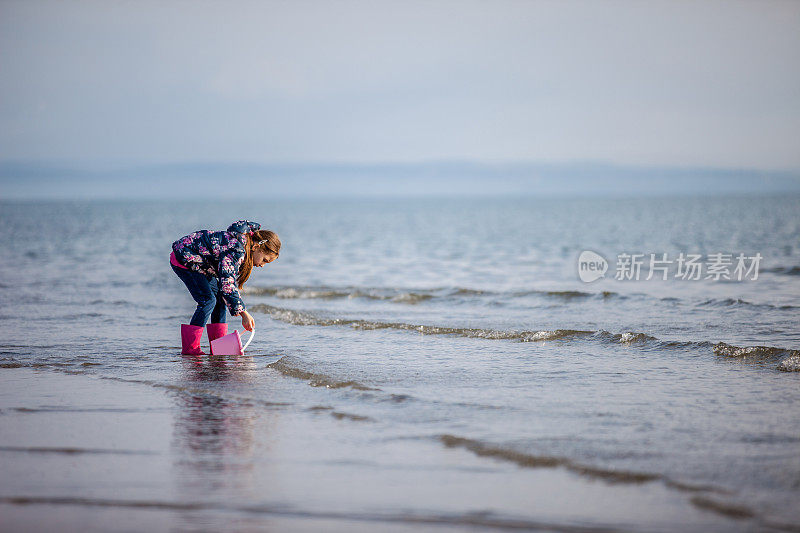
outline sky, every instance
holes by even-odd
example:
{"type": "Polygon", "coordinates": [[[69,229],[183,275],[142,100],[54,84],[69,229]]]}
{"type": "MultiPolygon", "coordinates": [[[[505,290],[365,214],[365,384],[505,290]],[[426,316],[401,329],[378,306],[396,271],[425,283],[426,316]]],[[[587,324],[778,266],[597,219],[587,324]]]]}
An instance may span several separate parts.
{"type": "Polygon", "coordinates": [[[0,0],[0,162],[56,163],[70,165],[152,165],[189,162],[407,164],[429,161],[471,161],[494,164],[534,162],[602,162],[615,165],[738,168],[796,172],[800,166],[800,2],[631,1],[329,1],[189,2],[0,0]]]}

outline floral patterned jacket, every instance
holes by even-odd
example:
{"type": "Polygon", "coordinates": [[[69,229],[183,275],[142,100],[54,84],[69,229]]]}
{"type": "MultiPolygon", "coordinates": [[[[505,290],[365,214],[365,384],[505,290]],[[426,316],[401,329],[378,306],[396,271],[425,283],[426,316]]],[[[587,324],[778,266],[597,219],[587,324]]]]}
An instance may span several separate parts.
{"type": "Polygon", "coordinates": [[[244,260],[246,240],[245,234],[260,229],[260,224],[244,220],[231,224],[226,231],[211,232],[207,230],[201,230],[190,234],[179,239],[171,245],[177,261],[191,270],[219,280],[219,288],[231,314],[236,315],[245,310],[244,304],[236,287],[236,281],[240,267],[244,260]]]}

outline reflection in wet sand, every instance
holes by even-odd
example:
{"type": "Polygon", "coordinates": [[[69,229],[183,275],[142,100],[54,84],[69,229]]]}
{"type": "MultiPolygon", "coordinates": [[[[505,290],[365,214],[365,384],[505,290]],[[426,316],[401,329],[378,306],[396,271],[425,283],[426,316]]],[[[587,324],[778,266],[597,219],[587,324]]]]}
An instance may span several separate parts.
{"type": "MultiPolygon", "coordinates": [[[[190,389],[203,389],[203,393],[180,394],[176,398],[178,405],[173,431],[174,477],[179,494],[190,501],[208,502],[251,494],[254,488],[253,480],[255,439],[254,428],[258,414],[253,403],[232,398],[230,394],[241,388],[247,388],[255,379],[256,365],[250,357],[185,357],[182,362],[182,385],[190,389]]],[[[196,525],[200,517],[195,513],[187,513],[181,518],[185,525],[196,525]]]]}

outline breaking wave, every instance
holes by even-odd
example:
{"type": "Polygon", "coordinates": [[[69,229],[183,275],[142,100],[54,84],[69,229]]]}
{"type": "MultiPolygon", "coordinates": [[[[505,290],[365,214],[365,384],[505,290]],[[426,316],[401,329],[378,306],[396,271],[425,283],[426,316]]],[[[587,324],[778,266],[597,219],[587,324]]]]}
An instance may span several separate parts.
{"type": "Polygon", "coordinates": [[[720,342],[713,346],[713,350],[716,355],[725,357],[734,358],[749,362],[764,363],[768,364],[778,362],[778,370],[791,372],[792,371],[800,371],[800,351],[775,347],[759,346],[740,347],[720,342]]]}
{"type": "Polygon", "coordinates": [[[565,341],[584,339],[590,339],[627,346],[637,346],[667,349],[678,348],[712,349],[714,354],[739,359],[746,362],[776,364],[781,371],[800,371],[800,351],[786,348],[760,346],[740,347],[720,342],[663,340],[641,332],[612,333],[604,330],[597,331],[568,329],[515,331],[483,328],[470,328],[376,321],[361,319],[335,318],[320,316],[312,313],[277,307],[266,304],[252,305],[250,310],[266,314],[272,318],[290,324],[302,326],[343,326],[362,331],[390,329],[413,332],[425,335],[449,335],[480,339],[524,342],[565,341]]]}
{"type": "Polygon", "coordinates": [[[609,291],[591,292],[568,290],[563,291],[535,290],[502,292],[464,288],[444,288],[422,289],[340,287],[316,286],[282,286],[280,287],[249,287],[242,290],[247,294],[272,296],[281,299],[321,299],[325,300],[348,299],[362,299],[384,301],[406,304],[415,304],[429,300],[451,300],[476,297],[492,297],[515,298],[533,296],[539,296],[543,298],[566,301],[596,298],[606,299],[621,296],[617,293],[609,291]]]}
{"type": "Polygon", "coordinates": [[[273,296],[282,299],[321,299],[325,300],[344,299],[364,299],[390,301],[395,303],[414,304],[434,298],[439,291],[407,291],[399,289],[371,289],[349,288],[315,287],[288,287],[250,287],[243,291],[249,294],[273,296]]]}
{"type": "Polygon", "coordinates": [[[376,330],[389,329],[411,331],[427,335],[448,335],[495,340],[516,340],[522,342],[529,342],[554,340],[593,335],[594,331],[564,329],[533,331],[518,331],[477,328],[466,328],[411,324],[399,322],[386,322],[358,319],[328,318],[315,315],[310,313],[275,307],[265,304],[258,304],[250,307],[251,310],[264,313],[275,319],[295,325],[332,326],[347,326],[359,330],[376,330]]]}
{"type": "Polygon", "coordinates": [[[797,305],[777,305],[764,302],[760,303],[748,301],[740,298],[715,298],[690,301],[672,297],[663,298],[640,293],[625,295],[612,291],[595,292],[576,290],[536,290],[496,291],[465,288],[438,288],[424,289],[344,287],[318,286],[290,286],[262,287],[243,287],[244,294],[271,296],[279,299],[296,300],[314,299],[325,300],[337,300],[360,299],[410,305],[414,305],[429,301],[454,303],[465,302],[473,302],[477,299],[489,302],[507,302],[516,299],[533,297],[546,302],[566,304],[590,301],[626,300],[632,297],[679,303],[700,308],[735,308],[770,309],[782,311],[789,311],[799,309],[797,305]]]}

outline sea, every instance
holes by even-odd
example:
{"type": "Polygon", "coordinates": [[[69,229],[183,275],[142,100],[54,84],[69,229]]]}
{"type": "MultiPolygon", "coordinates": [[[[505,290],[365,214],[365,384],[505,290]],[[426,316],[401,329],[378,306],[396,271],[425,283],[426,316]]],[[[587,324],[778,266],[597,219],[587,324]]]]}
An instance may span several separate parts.
{"type": "MultiPolygon", "coordinates": [[[[63,531],[322,531],[800,531],[800,194],[763,196],[454,197],[304,198],[228,201],[1,201],[0,210],[0,529],[7,531],[57,528],[63,531]],[[279,234],[283,244],[278,261],[254,271],[241,294],[257,326],[244,356],[180,356],[180,324],[189,322],[195,303],[168,263],[172,241],[199,229],[221,230],[245,218],[279,234]]],[[[247,337],[237,317],[227,320],[247,337]]]]}

